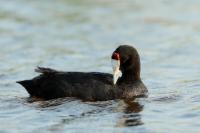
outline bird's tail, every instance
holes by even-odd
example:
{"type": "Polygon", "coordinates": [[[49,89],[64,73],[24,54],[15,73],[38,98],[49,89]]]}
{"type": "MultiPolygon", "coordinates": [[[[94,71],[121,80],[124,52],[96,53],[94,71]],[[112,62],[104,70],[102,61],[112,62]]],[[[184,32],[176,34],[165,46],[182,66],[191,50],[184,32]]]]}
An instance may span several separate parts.
{"type": "Polygon", "coordinates": [[[23,81],[17,81],[17,83],[18,83],[24,87],[30,95],[31,96],[35,95],[34,94],[34,85],[32,80],[25,80],[23,81]]]}

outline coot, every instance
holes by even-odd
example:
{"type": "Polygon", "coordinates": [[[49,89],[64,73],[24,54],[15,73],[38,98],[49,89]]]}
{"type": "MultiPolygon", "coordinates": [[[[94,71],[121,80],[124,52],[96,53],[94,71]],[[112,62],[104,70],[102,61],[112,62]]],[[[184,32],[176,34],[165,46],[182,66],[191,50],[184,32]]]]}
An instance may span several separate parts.
{"type": "Polygon", "coordinates": [[[74,97],[79,98],[85,100],[99,101],[117,99],[131,99],[136,97],[147,96],[147,89],[143,83],[140,77],[140,60],[139,55],[137,51],[134,47],[127,45],[121,45],[113,52],[111,58],[113,62],[113,75],[108,73],[92,72],[63,72],[47,68],[38,67],[35,71],[40,73],[40,75],[30,80],[18,81],[17,83],[21,84],[27,91],[30,95],[30,97],[34,97],[41,98],[45,100],[64,97],[74,97]]]}

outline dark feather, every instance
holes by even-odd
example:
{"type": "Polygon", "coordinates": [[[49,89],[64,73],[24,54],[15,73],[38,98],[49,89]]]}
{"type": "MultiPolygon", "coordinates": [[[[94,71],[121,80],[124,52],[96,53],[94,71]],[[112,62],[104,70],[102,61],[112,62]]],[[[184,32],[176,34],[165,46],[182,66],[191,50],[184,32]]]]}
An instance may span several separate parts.
{"type": "Polygon", "coordinates": [[[48,74],[57,73],[58,71],[50,68],[38,67],[35,69],[35,73],[36,72],[44,74],[48,74]]]}

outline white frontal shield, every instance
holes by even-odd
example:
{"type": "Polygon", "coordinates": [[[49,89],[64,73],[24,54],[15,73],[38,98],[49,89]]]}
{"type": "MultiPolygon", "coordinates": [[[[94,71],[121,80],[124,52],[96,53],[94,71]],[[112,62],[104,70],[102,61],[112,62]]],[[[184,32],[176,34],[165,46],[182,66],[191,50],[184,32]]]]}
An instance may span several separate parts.
{"type": "Polygon", "coordinates": [[[118,60],[112,59],[113,75],[113,84],[115,85],[116,84],[118,79],[122,76],[122,74],[120,70],[120,61],[118,60]]]}

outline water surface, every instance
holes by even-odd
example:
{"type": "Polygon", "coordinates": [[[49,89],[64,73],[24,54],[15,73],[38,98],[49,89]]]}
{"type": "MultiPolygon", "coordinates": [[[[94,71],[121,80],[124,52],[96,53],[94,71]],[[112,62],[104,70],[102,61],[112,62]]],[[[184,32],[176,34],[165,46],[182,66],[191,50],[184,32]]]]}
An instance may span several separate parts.
{"type": "Polygon", "coordinates": [[[148,0],[148,2],[144,0],[61,0],[57,1],[53,0],[42,0],[38,1],[32,0],[17,0],[13,1],[5,0],[1,0],[0,3],[0,133],[33,133],[37,132],[52,133],[60,133],[64,132],[71,133],[130,133],[134,132],[147,133],[153,133],[157,132],[170,133],[195,133],[200,132],[200,90],[200,60],[199,56],[200,44],[200,20],[199,13],[200,1],[196,0],[148,0]],[[142,78],[149,90],[149,97],[132,101],[114,100],[102,102],[84,102],[80,100],[69,98],[60,99],[48,101],[41,101],[33,102],[29,100],[27,92],[19,85],[14,81],[32,78],[37,75],[33,70],[37,66],[46,66],[61,70],[70,71],[98,71],[111,73],[110,60],[110,56],[112,52],[120,43],[126,43],[136,47],[140,53],[142,66],[142,78]]]}

